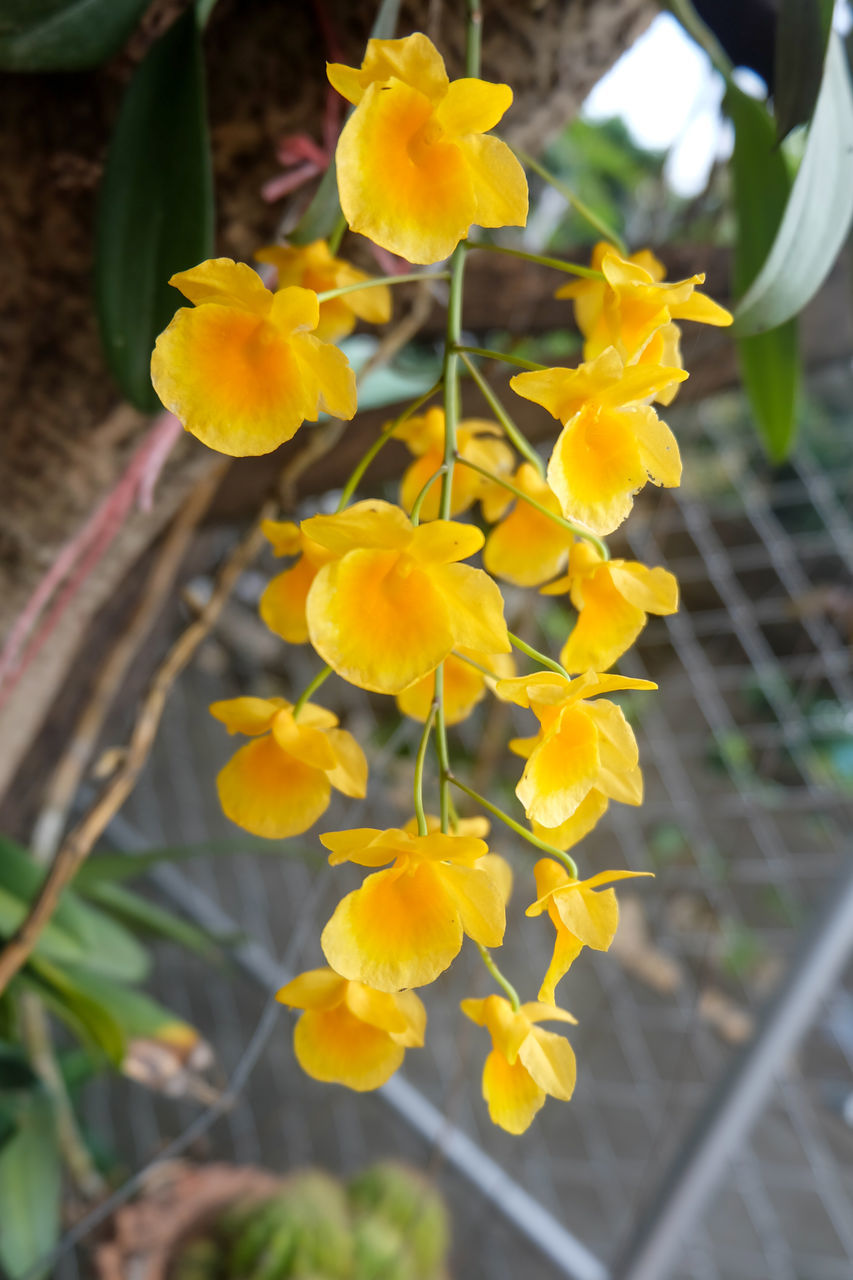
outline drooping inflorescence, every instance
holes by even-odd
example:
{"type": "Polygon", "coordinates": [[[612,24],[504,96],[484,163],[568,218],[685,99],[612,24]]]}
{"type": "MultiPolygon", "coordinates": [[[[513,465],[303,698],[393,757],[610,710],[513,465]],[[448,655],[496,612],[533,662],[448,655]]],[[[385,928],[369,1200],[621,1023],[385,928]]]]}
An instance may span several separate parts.
{"type": "MultiPolygon", "coordinates": [[[[218,776],[222,809],[240,827],[273,839],[304,832],[322,817],[334,789],[356,799],[366,794],[368,760],[334,713],[308,700],[329,673],[395,700],[400,713],[424,724],[413,773],[413,819],[405,825],[322,833],[332,866],[348,862],[364,869],[362,885],[342,898],[319,938],[327,967],[302,973],[279,992],[280,1001],[301,1011],[294,1037],[297,1059],[310,1075],[361,1090],[380,1086],[425,1037],[426,1013],[416,991],[434,981],[470,939],[503,994],[463,1001],[463,1012],[492,1035],[482,1086],[492,1120],[514,1134],[525,1130],[548,1095],[568,1100],[575,1083],[575,1055],[566,1037],[540,1024],[575,1020],[554,1004],[555,988],[583,949],[607,950],[619,923],[614,882],[641,872],[610,869],[582,878],[569,852],[596,825],[611,803],[641,804],[642,780],[634,732],[610,694],[657,686],[610,672],[653,614],[672,614],[678,607],[678,585],[667,569],[610,557],[601,537],[620,527],[644,485],[676,486],[682,473],[678,444],[654,405],[667,406],[684,378],[677,321],[729,324],[730,315],[696,289],[703,276],[666,284],[662,266],[647,249],[626,259],[609,242],[596,245],[590,268],[556,295],[571,298],[585,347],[578,368],[525,366],[509,386],[559,420],[560,430],[548,460],[539,456],[505,412],[487,399],[496,418],[460,420],[458,382],[463,361],[483,386],[461,345],[463,267],[472,228],[524,225],[527,211],[527,181],[512,151],[489,132],[511,104],[512,90],[471,77],[450,82],[437,49],[419,32],[400,40],[371,40],[361,69],[334,64],[328,78],[355,107],[338,143],[340,202],[350,228],[416,263],[431,264],[451,254],[449,320],[439,405],[423,397],[386,428],[381,439],[399,438],[411,453],[397,504],[376,498],[354,501],[348,484],[339,510],[302,521],[267,521],[264,529],[275,553],[289,561],[262,593],[260,616],[286,643],[310,643],[326,665],[296,703],[249,696],[213,704],[212,712],[230,731],[249,737],[218,776]],[[491,953],[503,943],[512,878],[508,864],[489,849],[486,817],[459,818],[451,797],[456,791],[505,823],[530,849],[527,917],[545,916],[554,930],[553,955],[535,1001],[522,1002],[491,953]],[[525,762],[516,787],[518,815],[506,814],[452,772],[447,731],[489,694],[531,712],[533,735],[506,743],[525,762]],[[570,598],[577,615],[555,660],[508,632],[499,581],[570,598]],[[437,815],[426,813],[423,762],[434,745],[438,763],[437,815]],[[511,650],[531,669],[519,675],[511,650]]],[[[279,272],[273,291],[248,267],[218,258],[172,278],[194,307],[180,310],[156,345],[151,375],[164,403],[207,445],[236,456],[270,451],[323,411],[348,420],[356,411],[355,379],[336,343],[360,318],[376,324],[389,319],[392,278],[374,279],[319,243],[261,249],[257,256],[279,272]]]]}

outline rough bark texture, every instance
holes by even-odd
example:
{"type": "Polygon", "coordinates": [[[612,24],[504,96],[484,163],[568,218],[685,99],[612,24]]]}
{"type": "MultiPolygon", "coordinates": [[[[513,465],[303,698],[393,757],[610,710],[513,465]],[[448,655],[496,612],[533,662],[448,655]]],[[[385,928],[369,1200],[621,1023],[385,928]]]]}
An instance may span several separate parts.
{"type": "MultiPolygon", "coordinates": [[[[92,238],[98,185],[109,135],[126,82],[153,39],[184,5],[175,0],[157,0],[126,50],[103,69],[72,75],[6,75],[0,83],[0,114],[16,124],[0,138],[0,164],[10,179],[0,221],[6,268],[0,281],[0,346],[5,366],[0,374],[2,507],[0,511],[0,637],[4,637],[56,555],[118,480],[149,425],[143,416],[123,406],[102,359],[91,292],[92,238]]],[[[219,0],[205,38],[216,185],[219,253],[243,259],[274,237],[282,219],[283,206],[264,203],[259,188],[276,173],[275,144],[283,135],[304,131],[318,138],[325,97],[324,61],[329,55],[316,11],[321,9],[339,47],[334,56],[358,63],[376,8],[373,0],[326,0],[322,5],[266,0],[219,0]]],[[[535,151],[569,119],[594,83],[645,27],[655,12],[654,0],[486,0],[483,75],[512,83],[516,97],[506,133],[535,151]]],[[[200,473],[215,459],[193,440],[184,438],[170,458],[152,512],[133,512],[42,652],[21,679],[3,712],[5,750],[0,769],[1,793],[71,667],[93,615],[109,599],[200,473]]],[[[452,76],[462,73],[463,6],[454,0],[425,0],[405,5],[399,30],[425,29],[445,51],[452,76]]]]}

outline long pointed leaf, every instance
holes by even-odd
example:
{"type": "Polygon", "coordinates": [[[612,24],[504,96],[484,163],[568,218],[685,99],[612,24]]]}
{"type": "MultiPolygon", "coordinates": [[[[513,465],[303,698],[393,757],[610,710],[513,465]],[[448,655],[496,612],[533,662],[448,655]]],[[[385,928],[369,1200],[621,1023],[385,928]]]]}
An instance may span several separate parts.
{"type": "Polygon", "coordinates": [[[29,1274],[34,1264],[55,1245],[59,1233],[60,1217],[61,1162],[52,1106],[44,1093],[33,1091],[26,1102],[16,1113],[16,1131],[0,1153],[0,1264],[14,1280],[29,1274]]]}
{"type": "Polygon", "coordinates": [[[0,68],[10,71],[71,71],[97,66],[118,50],[130,34],[150,0],[0,0],[0,68]]]}
{"type": "Polygon", "coordinates": [[[828,40],[832,26],[833,0],[781,0],[778,16],[775,53],[774,104],[778,139],[782,141],[796,125],[809,123],[819,94],[828,40]]]}
{"type": "Polygon", "coordinates": [[[150,381],[150,356],[156,336],[169,322],[176,308],[176,292],[167,284],[171,275],[210,256],[213,248],[213,187],[200,39],[194,10],[190,7],[153,46],[137,70],[126,93],[109,150],[100,198],[96,242],[96,291],[102,340],[111,370],[127,398],[142,411],[153,411],[160,405],[150,381]]]}
{"type": "Polygon", "coordinates": [[[837,258],[853,215],[853,96],[847,62],[840,38],[833,32],[829,40],[820,92],[807,139],[805,152],[785,209],[784,216],[764,265],[736,308],[733,334],[741,338],[777,327],[799,312],[817,291],[837,258]]]}
{"type": "MultiPolygon", "coordinates": [[[[773,122],[763,105],[730,85],[724,106],[736,129],[732,168],[737,235],[734,258],[734,291],[737,296],[754,279],[776,235],[788,199],[791,181],[785,158],[775,143],[773,122]]],[[[791,319],[784,325],[736,342],[743,382],[755,420],[769,456],[776,461],[785,456],[793,438],[796,422],[799,373],[796,320],[791,319]]]]}

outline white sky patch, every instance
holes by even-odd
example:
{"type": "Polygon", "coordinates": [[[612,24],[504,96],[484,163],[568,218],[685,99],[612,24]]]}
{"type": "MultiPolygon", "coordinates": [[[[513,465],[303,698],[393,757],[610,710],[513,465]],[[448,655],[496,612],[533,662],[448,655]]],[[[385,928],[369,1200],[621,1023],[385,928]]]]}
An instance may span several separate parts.
{"type": "Polygon", "coordinates": [[[729,155],[731,147],[731,132],[722,116],[723,81],[703,51],[689,38],[671,15],[661,14],[593,89],[581,111],[590,122],[620,116],[638,145],[651,150],[666,151],[665,178],[679,196],[690,198],[703,190],[715,159],[729,155]]]}

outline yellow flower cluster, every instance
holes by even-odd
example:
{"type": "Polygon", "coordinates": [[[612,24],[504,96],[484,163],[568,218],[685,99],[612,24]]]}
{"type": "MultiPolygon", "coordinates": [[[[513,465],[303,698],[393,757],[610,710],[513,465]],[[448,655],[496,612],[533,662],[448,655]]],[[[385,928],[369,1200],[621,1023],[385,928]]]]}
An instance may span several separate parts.
{"type": "MultiPolygon", "coordinates": [[[[620,526],[644,485],[676,486],[682,473],[678,444],[653,404],[667,405],[684,379],[677,321],[729,324],[729,314],[695,289],[703,276],[668,284],[650,251],[624,257],[608,242],[595,246],[591,273],[557,292],[572,299],[585,347],[579,368],[528,368],[509,382],[515,393],[544,407],[562,426],[546,464],[509,419],[459,418],[458,389],[462,267],[469,228],[524,225],[528,184],[510,148],[489,133],[511,104],[512,90],[471,77],[450,82],[440,54],[425,36],[371,40],[362,67],[329,66],[330,83],[354,106],[336,153],[341,206],[350,229],[415,263],[434,263],[453,253],[443,408],[419,401],[386,428],[351,478],[336,512],[262,526],[274,554],[290,561],[263,591],[259,613],[271,630],[291,644],[309,643],[326,665],[297,701],[246,696],[212,704],[211,712],[228,730],[251,738],[222,769],[217,782],[223,810],[240,827],[275,840],[308,831],[327,809],[333,790],[357,799],[367,793],[367,760],[333,713],[308,699],[331,672],[362,689],[395,698],[398,710],[424,725],[414,773],[414,817],[405,827],[355,828],[321,834],[331,865],[354,864],[367,874],[338,904],[319,937],[327,966],[298,975],[277,994],[281,1002],[302,1011],[294,1031],[295,1056],[311,1077],[365,1091],[381,1085],[425,1038],[426,1012],[416,991],[440,977],[470,938],[504,994],[462,1001],[463,1012],[492,1036],[481,1085],[493,1121],[513,1134],[525,1130],[547,1097],[571,1098],[576,1061],[569,1040],[539,1024],[576,1020],[554,1004],[555,988],[583,949],[607,950],[619,923],[613,882],[642,873],[616,869],[581,878],[568,851],[596,825],[612,801],[636,806],[643,798],[635,732],[611,694],[657,687],[609,671],[640,634],[649,614],[668,615],[678,608],[678,583],[666,569],[609,557],[601,538],[620,526]],[[535,1001],[523,1003],[490,954],[503,944],[512,879],[509,866],[486,842],[490,827],[484,816],[458,819],[450,796],[455,785],[545,854],[534,866],[535,896],[526,915],[546,915],[555,929],[553,954],[535,1001]],[[515,790],[528,826],[477,795],[451,772],[447,728],[465,719],[488,692],[536,717],[536,733],[506,744],[525,761],[515,790]],[[576,614],[556,662],[509,633],[497,580],[569,598],[576,614]],[[412,455],[395,502],[350,498],[378,445],[393,437],[412,455]],[[440,817],[426,814],[423,766],[432,737],[436,746],[440,817]],[[512,648],[532,659],[534,669],[517,675],[512,648]]],[[[249,266],[218,258],[172,277],[189,301],[156,342],[151,375],[164,404],[205,444],[235,456],[269,452],[323,411],[348,420],[356,411],[355,378],[336,343],[360,320],[380,324],[390,317],[390,277],[374,281],[321,241],[303,247],[273,246],[256,255],[278,273],[272,291],[249,266]]]]}

